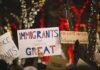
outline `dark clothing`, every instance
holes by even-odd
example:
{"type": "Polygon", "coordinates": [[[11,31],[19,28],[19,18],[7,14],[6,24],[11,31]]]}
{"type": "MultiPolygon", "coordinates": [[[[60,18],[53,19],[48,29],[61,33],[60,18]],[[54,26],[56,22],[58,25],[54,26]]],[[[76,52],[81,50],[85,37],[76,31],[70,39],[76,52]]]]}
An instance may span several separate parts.
{"type": "Polygon", "coordinates": [[[0,59],[0,70],[8,70],[7,67],[8,69],[8,64],[3,60],[0,59]]]}

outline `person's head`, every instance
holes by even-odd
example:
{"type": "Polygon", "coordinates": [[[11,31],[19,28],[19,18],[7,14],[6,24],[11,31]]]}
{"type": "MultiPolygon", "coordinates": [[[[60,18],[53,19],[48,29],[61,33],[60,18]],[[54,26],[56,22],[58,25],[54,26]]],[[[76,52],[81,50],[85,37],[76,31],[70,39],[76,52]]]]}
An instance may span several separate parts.
{"type": "Polygon", "coordinates": [[[36,70],[38,69],[32,66],[28,66],[23,69],[25,70],[36,70]]]}
{"type": "Polygon", "coordinates": [[[79,40],[76,40],[75,43],[75,45],[79,45],[79,40]]]}

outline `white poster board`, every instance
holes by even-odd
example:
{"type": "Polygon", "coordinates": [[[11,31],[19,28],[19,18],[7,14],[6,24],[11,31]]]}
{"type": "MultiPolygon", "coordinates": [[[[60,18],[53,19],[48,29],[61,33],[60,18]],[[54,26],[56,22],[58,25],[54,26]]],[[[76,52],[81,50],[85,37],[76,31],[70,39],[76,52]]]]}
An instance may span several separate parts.
{"type": "Polygon", "coordinates": [[[19,56],[19,52],[16,46],[11,37],[11,36],[10,32],[8,32],[0,36],[0,59],[8,60],[9,59],[14,59],[18,57],[19,56]],[[7,57],[7,58],[6,59],[6,57],[7,57]]]}
{"type": "Polygon", "coordinates": [[[88,44],[88,33],[86,32],[82,32],[70,31],[60,31],[60,35],[61,43],[75,43],[76,40],[79,40],[79,43],[82,44],[88,44]]]}
{"type": "Polygon", "coordinates": [[[18,37],[19,50],[20,54],[20,58],[36,57],[38,57],[39,54],[43,54],[43,56],[46,56],[59,55],[61,54],[61,48],[59,46],[60,43],[59,38],[59,28],[57,27],[53,27],[51,28],[46,28],[32,29],[19,30],[17,31],[18,37]]]}

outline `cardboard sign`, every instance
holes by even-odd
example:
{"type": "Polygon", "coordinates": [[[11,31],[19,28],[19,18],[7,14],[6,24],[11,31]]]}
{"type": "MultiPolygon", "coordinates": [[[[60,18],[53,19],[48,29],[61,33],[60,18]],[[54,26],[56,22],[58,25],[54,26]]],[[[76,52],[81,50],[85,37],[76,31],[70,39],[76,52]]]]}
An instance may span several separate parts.
{"type": "Polygon", "coordinates": [[[56,27],[52,27],[54,28],[48,28],[34,29],[19,30],[18,29],[17,35],[18,33],[18,41],[20,54],[20,58],[36,57],[38,57],[38,55],[42,53],[44,56],[59,55],[61,54],[61,48],[59,46],[60,42],[59,41],[59,29],[56,27]]]}
{"type": "Polygon", "coordinates": [[[65,60],[60,56],[51,56],[47,65],[47,69],[45,70],[66,70],[66,65],[67,61],[65,60]]]}
{"type": "Polygon", "coordinates": [[[82,44],[88,44],[88,36],[87,32],[81,32],[69,31],[60,31],[61,38],[59,39],[61,39],[61,43],[75,43],[76,40],[79,40],[79,43],[82,44]]]}
{"type": "MultiPolygon", "coordinates": [[[[6,33],[1,36],[0,37],[0,58],[3,59],[5,57],[12,58],[13,58],[13,59],[18,57],[19,56],[19,52],[16,46],[13,41],[9,32],[6,33]]],[[[6,59],[7,59],[8,58],[6,58],[6,59]]]]}

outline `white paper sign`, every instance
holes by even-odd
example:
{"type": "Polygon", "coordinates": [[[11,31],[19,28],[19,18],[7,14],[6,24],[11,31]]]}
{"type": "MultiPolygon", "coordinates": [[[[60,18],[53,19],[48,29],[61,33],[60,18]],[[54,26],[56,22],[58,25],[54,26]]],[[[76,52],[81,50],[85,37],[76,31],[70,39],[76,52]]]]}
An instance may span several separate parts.
{"type": "Polygon", "coordinates": [[[17,48],[13,41],[9,32],[6,33],[0,36],[0,58],[1,58],[5,57],[3,58],[7,57],[13,59],[18,57],[19,55],[18,49],[17,48]]]}
{"type": "Polygon", "coordinates": [[[59,38],[59,29],[57,27],[53,27],[51,28],[47,28],[33,29],[19,30],[17,31],[18,37],[18,41],[20,54],[20,58],[36,57],[38,57],[39,54],[43,54],[43,56],[59,55],[61,54],[61,48],[59,46],[60,43],[59,38]]]}
{"type": "Polygon", "coordinates": [[[60,31],[60,35],[61,43],[75,43],[76,40],[79,40],[80,44],[88,44],[88,36],[87,32],[81,32],[69,31],[60,31]]]}

